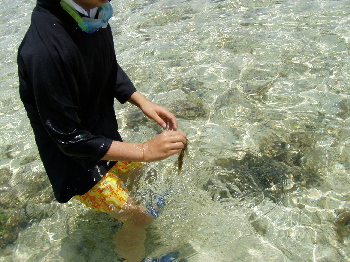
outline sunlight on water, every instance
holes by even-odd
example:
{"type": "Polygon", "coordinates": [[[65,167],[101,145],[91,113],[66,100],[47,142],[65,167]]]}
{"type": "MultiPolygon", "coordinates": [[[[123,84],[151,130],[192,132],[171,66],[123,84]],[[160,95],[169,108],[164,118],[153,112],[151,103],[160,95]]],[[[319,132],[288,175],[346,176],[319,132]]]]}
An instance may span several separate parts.
{"type": "MultiPolygon", "coordinates": [[[[112,2],[115,12],[111,25],[113,29],[118,60],[140,91],[153,101],[165,106],[177,115],[180,128],[189,136],[189,154],[185,157],[181,175],[177,176],[176,157],[148,165],[146,173],[158,178],[151,183],[142,182],[144,191],[169,192],[168,202],[161,214],[149,228],[147,248],[149,254],[155,256],[175,250],[190,261],[350,261],[349,155],[350,151],[349,118],[350,114],[349,61],[350,42],[349,23],[350,5],[348,1],[254,1],[199,0],[183,1],[134,1],[112,2]]],[[[0,133],[1,148],[0,191],[0,261],[118,261],[113,250],[113,236],[120,226],[107,216],[87,210],[75,201],[62,205],[55,202],[33,140],[33,135],[18,95],[16,50],[29,24],[33,1],[17,0],[2,4],[0,15],[1,26],[0,87],[0,133]]],[[[162,130],[145,118],[135,107],[116,104],[115,108],[124,140],[130,142],[149,140],[162,130]]]]}

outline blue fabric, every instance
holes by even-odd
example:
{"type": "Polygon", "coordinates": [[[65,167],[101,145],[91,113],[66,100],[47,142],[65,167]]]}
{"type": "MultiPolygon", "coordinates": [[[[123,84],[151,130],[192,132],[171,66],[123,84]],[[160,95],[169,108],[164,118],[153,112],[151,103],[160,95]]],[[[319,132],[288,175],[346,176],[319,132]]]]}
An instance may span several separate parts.
{"type": "Polygon", "coordinates": [[[82,31],[89,34],[93,34],[94,33],[102,28],[106,28],[108,24],[109,19],[112,17],[113,13],[113,9],[110,3],[109,2],[101,5],[98,9],[98,17],[96,18],[92,18],[84,16],[78,12],[75,8],[70,2],[69,0],[61,0],[60,4],[63,9],[75,20],[79,27],[82,31]]]}
{"type": "Polygon", "coordinates": [[[82,27],[80,26],[82,25],[78,24],[81,29],[85,32],[91,34],[107,26],[108,24],[109,19],[112,17],[113,13],[113,9],[110,3],[106,3],[106,4],[101,5],[98,12],[98,18],[96,19],[86,17],[82,17],[84,26],[86,27],[82,27]],[[87,26],[88,30],[85,29],[87,26]]]}
{"type": "Polygon", "coordinates": [[[161,195],[157,194],[153,196],[154,200],[155,201],[153,201],[146,203],[147,213],[148,213],[155,217],[158,217],[159,215],[160,210],[166,205],[166,198],[169,194],[167,191],[162,194],[161,195]]]}
{"type": "Polygon", "coordinates": [[[162,256],[158,258],[151,258],[149,257],[144,259],[142,262],[168,262],[173,261],[177,259],[179,254],[176,252],[171,252],[173,253],[169,253],[162,256]]]}

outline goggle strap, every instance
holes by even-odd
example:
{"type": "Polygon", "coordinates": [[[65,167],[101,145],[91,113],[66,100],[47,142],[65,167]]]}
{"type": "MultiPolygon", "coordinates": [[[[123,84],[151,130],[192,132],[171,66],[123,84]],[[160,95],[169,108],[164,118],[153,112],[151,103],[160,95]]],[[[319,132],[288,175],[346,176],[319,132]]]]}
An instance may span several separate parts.
{"type": "Polygon", "coordinates": [[[61,7],[69,14],[71,15],[73,19],[77,22],[80,28],[85,32],[89,32],[90,30],[90,29],[84,22],[82,18],[76,10],[69,4],[63,0],[60,3],[61,7]]]}

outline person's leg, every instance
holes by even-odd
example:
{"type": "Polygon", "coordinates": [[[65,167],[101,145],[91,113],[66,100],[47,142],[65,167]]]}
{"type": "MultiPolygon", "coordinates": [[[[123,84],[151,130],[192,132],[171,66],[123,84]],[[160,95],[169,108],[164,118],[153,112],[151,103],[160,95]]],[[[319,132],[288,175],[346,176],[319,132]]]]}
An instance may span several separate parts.
{"type": "Polygon", "coordinates": [[[146,238],[146,227],[152,222],[153,218],[152,214],[148,211],[146,207],[138,204],[132,196],[132,192],[136,192],[138,187],[138,181],[143,172],[142,164],[138,163],[118,162],[97,184],[84,195],[74,197],[83,203],[88,207],[94,210],[106,212],[124,224],[118,231],[115,239],[116,245],[116,249],[118,256],[124,258],[128,262],[141,262],[145,256],[145,251],[144,242],[146,238]]]}
{"type": "Polygon", "coordinates": [[[123,223],[123,225],[118,231],[115,237],[116,251],[119,257],[126,259],[127,262],[141,262],[145,256],[145,248],[144,244],[146,237],[146,227],[153,221],[153,216],[145,212],[146,211],[144,207],[131,203],[127,203],[121,211],[117,211],[109,212],[110,215],[123,223]]]}

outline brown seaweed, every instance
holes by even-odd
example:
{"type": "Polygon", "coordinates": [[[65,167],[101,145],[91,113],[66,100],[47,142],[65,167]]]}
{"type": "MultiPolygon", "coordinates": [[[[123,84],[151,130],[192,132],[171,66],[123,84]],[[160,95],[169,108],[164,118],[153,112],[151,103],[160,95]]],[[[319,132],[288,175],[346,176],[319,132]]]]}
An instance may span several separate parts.
{"type": "Polygon", "coordinates": [[[183,159],[186,153],[187,155],[188,151],[188,144],[189,142],[186,138],[186,143],[184,147],[181,151],[178,157],[177,163],[178,167],[178,175],[180,175],[182,169],[183,163],[183,159]]]}

